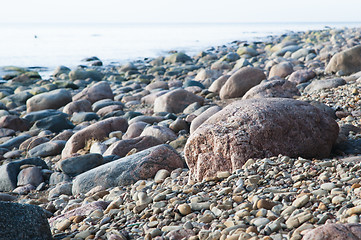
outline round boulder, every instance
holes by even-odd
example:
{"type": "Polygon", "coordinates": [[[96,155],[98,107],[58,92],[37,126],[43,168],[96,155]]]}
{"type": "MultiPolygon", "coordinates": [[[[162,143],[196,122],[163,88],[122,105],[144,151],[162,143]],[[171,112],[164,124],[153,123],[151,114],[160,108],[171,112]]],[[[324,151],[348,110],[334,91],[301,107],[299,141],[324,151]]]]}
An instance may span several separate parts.
{"type": "Polygon", "coordinates": [[[280,79],[282,80],[275,80],[264,82],[252,88],[244,95],[242,99],[259,98],[272,98],[276,97],[281,98],[293,98],[294,96],[298,96],[301,94],[296,86],[296,84],[286,80],[280,79]]]}
{"type": "Polygon", "coordinates": [[[31,112],[43,110],[48,109],[57,109],[61,107],[66,105],[67,103],[71,102],[72,98],[70,92],[64,89],[58,89],[48,92],[39,94],[34,96],[30,98],[26,101],[27,112],[31,112]]]}
{"type": "Polygon", "coordinates": [[[290,76],[288,80],[297,84],[308,82],[310,80],[316,77],[316,73],[314,71],[310,70],[298,70],[294,72],[290,75],[290,76]]]}
{"type": "Polygon", "coordinates": [[[293,71],[293,67],[291,63],[287,62],[281,62],[281,63],[274,65],[271,69],[269,74],[269,78],[276,77],[284,78],[291,74],[293,71]]]}
{"type": "Polygon", "coordinates": [[[326,73],[335,73],[339,71],[342,71],[344,75],[349,75],[353,73],[357,72],[361,70],[361,46],[359,45],[343,51],[336,54],[332,57],[325,70],[326,73]]]}
{"type": "Polygon", "coordinates": [[[208,119],[189,137],[184,150],[186,161],[190,170],[190,178],[200,180],[209,176],[214,177],[218,171],[233,171],[240,168],[249,158],[262,158],[274,156],[281,154],[292,157],[317,158],[323,158],[328,157],[337,138],[339,129],[337,123],[328,115],[317,108],[305,102],[283,98],[260,98],[237,101],[229,105],[208,119]]]}
{"type": "Polygon", "coordinates": [[[73,97],[73,101],[82,100],[80,99],[85,99],[92,103],[92,104],[100,100],[105,99],[114,99],[114,95],[112,91],[108,82],[103,81],[95,84],[82,90],[82,91],[74,96],[73,97]]]}
{"type": "Polygon", "coordinates": [[[87,100],[85,99],[81,99],[83,100],[74,101],[69,103],[63,108],[63,112],[69,115],[71,115],[76,112],[90,112],[92,111],[92,107],[91,103],[87,100]]]}
{"type": "Polygon", "coordinates": [[[155,99],[154,106],[154,112],[160,112],[179,113],[183,111],[186,107],[192,103],[197,102],[198,102],[203,105],[204,100],[203,98],[183,89],[177,89],[169,92],[155,99]]]}
{"type": "Polygon", "coordinates": [[[239,70],[232,75],[225,83],[222,87],[219,94],[221,99],[227,99],[241,97],[251,88],[254,86],[258,85],[262,80],[266,79],[266,77],[262,70],[257,69],[252,67],[244,67],[239,70]]]}

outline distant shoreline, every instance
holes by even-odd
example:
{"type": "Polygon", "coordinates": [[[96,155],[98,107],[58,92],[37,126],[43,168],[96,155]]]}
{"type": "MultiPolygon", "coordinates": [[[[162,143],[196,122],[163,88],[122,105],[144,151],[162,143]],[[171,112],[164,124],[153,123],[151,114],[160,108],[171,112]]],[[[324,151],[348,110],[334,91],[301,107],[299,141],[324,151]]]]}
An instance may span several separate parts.
{"type": "MultiPolygon", "coordinates": [[[[40,73],[44,78],[48,78],[55,68],[61,64],[71,68],[84,64],[81,59],[93,56],[99,57],[105,65],[119,65],[135,61],[142,61],[147,58],[154,58],[164,55],[173,50],[186,53],[191,56],[212,47],[229,44],[234,41],[266,41],[268,37],[276,37],[291,32],[302,32],[308,29],[319,30],[329,28],[341,28],[344,24],[347,29],[361,26],[361,22],[335,22],[275,23],[262,23],[257,23],[173,23],[132,23],[128,24],[122,23],[100,23],[95,25],[82,23],[73,24],[71,23],[59,24],[35,23],[15,23],[8,25],[0,24],[0,31],[13,25],[18,25],[20,33],[25,39],[18,39],[16,44],[10,45],[8,50],[2,51],[3,55],[0,59],[0,68],[5,66],[30,67],[41,67],[40,73]],[[129,35],[136,34],[137,30],[147,32],[146,36],[155,32],[154,42],[149,43],[141,33],[138,38],[124,40],[124,43],[110,39],[116,37],[121,40],[124,30],[129,35]],[[183,32],[187,35],[174,44],[176,37],[169,37],[158,43],[167,33],[176,35],[183,32]],[[62,38],[69,44],[74,44],[74,46],[63,46],[67,51],[62,52],[56,37],[62,38]],[[13,56],[10,48],[24,48],[19,54],[13,56]],[[91,42],[84,49],[80,49],[82,40],[91,42]],[[84,32],[78,34],[82,36],[77,40],[76,30],[80,30],[87,26],[84,32]],[[218,36],[216,31],[220,31],[227,27],[222,34],[230,36],[218,36]],[[197,36],[192,36],[200,31],[205,31],[197,36]],[[22,28],[28,29],[24,32],[20,32],[22,28]],[[230,34],[233,30],[240,32],[230,34]],[[38,52],[45,48],[44,53],[38,52]],[[35,28],[25,28],[31,25],[35,28]],[[214,30],[216,26],[222,26],[214,30]],[[214,39],[215,35],[220,39],[214,39]],[[67,28],[72,25],[71,30],[67,28]],[[22,44],[27,45],[27,47],[23,47],[22,44]],[[105,29],[100,27],[108,26],[105,29]],[[101,45],[104,41],[108,42],[101,45]]],[[[0,76],[4,72],[0,70],[0,76]]]]}

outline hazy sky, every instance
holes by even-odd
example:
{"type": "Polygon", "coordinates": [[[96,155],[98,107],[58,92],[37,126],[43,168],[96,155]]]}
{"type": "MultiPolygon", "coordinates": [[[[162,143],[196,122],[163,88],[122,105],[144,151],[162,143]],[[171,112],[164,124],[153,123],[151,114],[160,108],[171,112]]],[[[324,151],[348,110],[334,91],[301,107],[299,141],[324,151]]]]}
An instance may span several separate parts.
{"type": "Polygon", "coordinates": [[[1,12],[0,17],[0,22],[113,22],[120,22],[124,23],[133,22],[189,22],[320,22],[361,21],[361,13],[360,15],[361,4],[361,0],[345,0],[341,1],[331,0],[304,0],[300,1],[284,0],[253,0],[249,1],[237,0],[2,0],[0,3],[1,12]]]}

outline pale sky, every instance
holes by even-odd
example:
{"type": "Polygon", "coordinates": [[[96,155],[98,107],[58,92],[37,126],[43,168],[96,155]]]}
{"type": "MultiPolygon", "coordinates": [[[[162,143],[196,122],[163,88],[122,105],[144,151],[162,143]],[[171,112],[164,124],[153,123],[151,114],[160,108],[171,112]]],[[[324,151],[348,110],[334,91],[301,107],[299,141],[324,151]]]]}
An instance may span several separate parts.
{"type": "Polygon", "coordinates": [[[284,0],[253,0],[249,1],[237,0],[121,0],[8,0],[1,0],[0,5],[1,10],[0,17],[0,22],[4,23],[21,22],[100,22],[98,23],[111,22],[130,23],[137,22],[143,23],[152,22],[177,22],[181,23],[190,22],[210,22],[214,23],[221,22],[292,22],[357,22],[361,21],[361,13],[360,15],[361,4],[361,0],[345,0],[341,1],[331,0],[304,0],[300,1],[284,0]]]}

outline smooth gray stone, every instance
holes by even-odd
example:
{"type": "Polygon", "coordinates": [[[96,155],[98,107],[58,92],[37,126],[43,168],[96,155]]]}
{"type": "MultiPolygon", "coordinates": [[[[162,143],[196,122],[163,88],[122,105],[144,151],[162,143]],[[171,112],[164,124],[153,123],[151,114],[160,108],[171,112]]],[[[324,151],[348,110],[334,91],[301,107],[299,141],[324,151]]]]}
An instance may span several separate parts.
{"type": "Polygon", "coordinates": [[[5,148],[11,150],[13,148],[18,148],[22,142],[23,143],[26,140],[31,137],[30,135],[26,134],[25,135],[21,135],[13,138],[9,140],[2,144],[0,144],[0,148],[5,148]]]}
{"type": "Polygon", "coordinates": [[[55,133],[58,133],[66,129],[72,129],[75,127],[67,118],[67,114],[60,114],[56,115],[53,115],[39,120],[35,122],[32,128],[31,127],[32,130],[36,129],[49,130],[55,133]]]}
{"type": "Polygon", "coordinates": [[[41,144],[33,148],[29,151],[28,152],[28,156],[31,157],[41,157],[54,156],[60,154],[64,147],[65,147],[66,141],[62,140],[54,140],[56,141],[52,141],[41,144]]]}
{"type": "Polygon", "coordinates": [[[74,113],[71,119],[72,122],[79,123],[86,121],[99,120],[99,116],[96,113],[92,112],[78,112],[74,113]]]}
{"type": "Polygon", "coordinates": [[[4,191],[5,192],[14,190],[17,186],[17,177],[20,171],[20,168],[22,165],[29,164],[40,166],[45,169],[49,168],[48,167],[45,162],[45,161],[39,158],[28,158],[30,159],[25,159],[11,162],[4,165],[0,166],[0,191],[4,191]]]}
{"type": "Polygon", "coordinates": [[[68,116],[67,114],[57,110],[51,109],[47,109],[49,110],[42,110],[33,112],[26,114],[23,118],[31,122],[35,122],[44,118],[46,118],[55,115],[61,114],[65,116],[65,117],[69,117],[68,116]]]}
{"type": "Polygon", "coordinates": [[[75,176],[79,174],[99,166],[104,163],[103,162],[103,157],[101,154],[93,153],[89,153],[91,154],[87,154],[69,158],[60,161],[59,164],[60,169],[66,174],[70,176],[75,176]]]}
{"type": "Polygon", "coordinates": [[[53,240],[52,236],[47,218],[44,211],[40,207],[33,205],[12,203],[6,202],[0,202],[0,239],[15,240],[23,239],[24,240],[28,239],[35,240],[53,240]]]}
{"type": "Polygon", "coordinates": [[[49,181],[49,185],[56,185],[61,182],[66,182],[71,181],[71,178],[67,175],[61,172],[53,172],[50,176],[49,181]]]}

